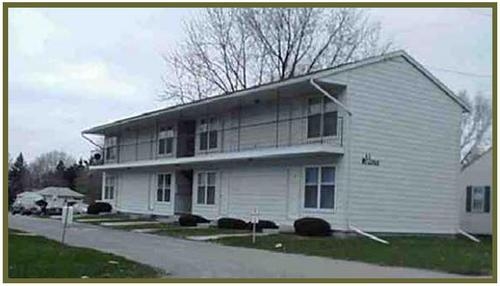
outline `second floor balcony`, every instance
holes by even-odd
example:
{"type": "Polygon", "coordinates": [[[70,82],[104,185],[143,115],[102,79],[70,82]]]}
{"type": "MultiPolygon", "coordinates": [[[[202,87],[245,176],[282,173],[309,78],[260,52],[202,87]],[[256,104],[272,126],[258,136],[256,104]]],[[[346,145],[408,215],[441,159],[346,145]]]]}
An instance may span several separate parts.
{"type": "Polygon", "coordinates": [[[90,134],[104,135],[103,165],[98,168],[123,168],[139,166],[172,165],[247,159],[276,158],[316,155],[343,154],[346,128],[345,121],[347,114],[343,108],[339,108],[336,102],[345,102],[345,86],[330,84],[330,92],[335,99],[330,98],[314,91],[305,81],[299,84],[262,91],[251,96],[225,97],[219,100],[209,100],[183,106],[147,113],[94,128],[83,133],[90,134]]]}
{"type": "Polygon", "coordinates": [[[344,117],[335,112],[329,113],[285,118],[268,121],[233,125],[221,118],[211,117],[205,120],[180,120],[168,127],[161,127],[149,129],[128,130],[117,136],[110,136],[105,139],[104,158],[104,165],[108,166],[113,165],[125,167],[139,166],[143,163],[172,164],[194,163],[200,161],[216,161],[273,157],[284,157],[323,153],[343,154],[344,117]]]}

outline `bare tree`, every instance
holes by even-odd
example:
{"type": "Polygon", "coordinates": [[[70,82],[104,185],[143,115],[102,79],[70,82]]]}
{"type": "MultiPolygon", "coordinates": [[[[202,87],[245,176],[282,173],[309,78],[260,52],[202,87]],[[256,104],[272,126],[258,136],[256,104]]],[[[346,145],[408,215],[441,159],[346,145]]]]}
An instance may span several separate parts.
{"type": "Polygon", "coordinates": [[[186,37],[178,49],[164,56],[168,69],[168,74],[164,77],[165,89],[160,99],[166,100],[171,99],[184,103],[220,93],[227,93],[272,81],[285,79],[377,54],[381,54],[389,48],[389,43],[382,44],[380,38],[380,27],[378,23],[371,22],[363,10],[350,8],[213,8],[204,10],[185,26],[186,37]]]}
{"type": "Polygon", "coordinates": [[[32,179],[33,185],[38,186],[42,185],[42,181],[44,180],[46,175],[56,171],[57,166],[61,161],[64,166],[70,166],[76,163],[75,159],[66,153],[61,151],[54,151],[42,154],[36,158],[29,165],[29,170],[32,175],[32,179]]]}
{"type": "Polygon", "coordinates": [[[471,113],[464,113],[461,122],[461,144],[460,146],[461,150],[462,162],[465,163],[469,161],[479,154],[481,150],[485,149],[489,146],[491,146],[492,116],[491,104],[489,99],[479,94],[474,97],[469,96],[466,91],[462,91],[457,95],[471,107],[471,113]]]}

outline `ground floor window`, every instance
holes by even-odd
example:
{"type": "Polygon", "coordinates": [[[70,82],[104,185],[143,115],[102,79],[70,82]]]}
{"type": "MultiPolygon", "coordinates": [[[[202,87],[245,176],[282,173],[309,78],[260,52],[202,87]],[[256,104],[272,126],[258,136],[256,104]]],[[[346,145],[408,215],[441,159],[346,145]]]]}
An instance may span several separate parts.
{"type": "Polygon", "coordinates": [[[158,174],[157,179],[157,195],[156,200],[159,202],[170,202],[171,192],[171,174],[167,173],[163,174],[158,174]]]}
{"type": "Polygon", "coordinates": [[[335,168],[332,166],[323,166],[321,167],[307,167],[305,170],[305,180],[304,203],[304,208],[315,209],[334,209],[335,187],[335,168]]]}
{"type": "Polygon", "coordinates": [[[490,207],[490,186],[467,186],[466,191],[466,212],[483,213],[489,213],[490,207]]]}
{"type": "Polygon", "coordinates": [[[215,204],[215,200],[216,178],[216,172],[198,172],[197,189],[197,204],[204,204],[211,205],[215,204]]]}
{"type": "Polygon", "coordinates": [[[105,200],[110,200],[114,199],[115,190],[116,186],[116,178],[113,176],[107,175],[105,178],[104,197],[105,200]]]}

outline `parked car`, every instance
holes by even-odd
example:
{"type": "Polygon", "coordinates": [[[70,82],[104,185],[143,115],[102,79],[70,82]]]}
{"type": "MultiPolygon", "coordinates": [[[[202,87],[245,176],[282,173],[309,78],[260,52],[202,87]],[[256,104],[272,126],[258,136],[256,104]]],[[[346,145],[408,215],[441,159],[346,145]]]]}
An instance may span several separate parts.
{"type": "Polygon", "coordinates": [[[46,203],[41,195],[31,192],[25,192],[18,195],[16,199],[12,205],[11,212],[13,214],[19,213],[23,215],[39,214],[42,213],[43,206],[47,204],[46,203]]]}

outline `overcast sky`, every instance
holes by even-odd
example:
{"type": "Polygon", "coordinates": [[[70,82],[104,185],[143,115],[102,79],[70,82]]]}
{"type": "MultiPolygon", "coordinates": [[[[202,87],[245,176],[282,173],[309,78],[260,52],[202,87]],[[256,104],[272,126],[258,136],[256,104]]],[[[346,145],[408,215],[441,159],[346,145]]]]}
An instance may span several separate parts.
{"type": "MultiPolygon", "coordinates": [[[[196,14],[196,10],[175,8],[153,9],[23,9],[9,9],[9,153],[13,158],[22,151],[26,159],[31,160],[42,153],[54,150],[65,151],[77,158],[88,157],[92,146],[79,135],[83,129],[165,106],[156,99],[162,88],[161,75],[166,71],[161,55],[173,47],[182,37],[182,22],[196,14]]],[[[492,50],[491,9],[402,9],[388,8],[384,9],[369,9],[371,20],[381,21],[384,38],[394,42],[394,47],[404,49],[419,61],[454,91],[465,89],[472,94],[480,93],[491,98],[492,50]]]]}

